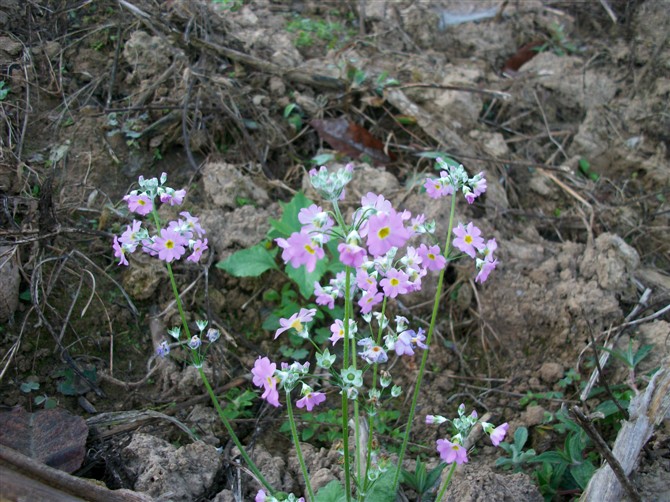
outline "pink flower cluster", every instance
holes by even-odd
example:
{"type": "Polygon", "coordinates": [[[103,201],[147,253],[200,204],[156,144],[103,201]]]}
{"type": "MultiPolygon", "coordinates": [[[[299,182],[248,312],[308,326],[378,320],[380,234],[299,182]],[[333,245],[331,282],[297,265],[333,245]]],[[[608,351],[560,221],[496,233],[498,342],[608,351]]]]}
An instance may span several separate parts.
{"type": "MultiPolygon", "coordinates": [[[[306,375],[309,368],[309,362],[302,364],[295,362],[290,365],[282,363],[281,370],[277,370],[277,365],[271,362],[269,358],[265,357],[259,357],[256,361],[252,370],[253,380],[253,384],[263,389],[263,394],[260,396],[270,404],[276,407],[280,406],[279,399],[278,386],[281,385],[290,392],[302,377],[306,375]]],[[[302,386],[301,398],[296,401],[297,408],[304,408],[309,411],[326,400],[325,394],[321,392],[316,392],[309,386],[303,383],[302,386]]]]}
{"type": "Polygon", "coordinates": [[[424,187],[429,197],[437,199],[445,196],[453,195],[456,191],[461,190],[468,204],[472,204],[476,198],[483,194],[487,188],[486,180],[482,171],[470,179],[462,165],[455,166],[445,162],[440,158],[435,159],[441,170],[439,178],[427,178],[424,184],[424,187]]]}
{"type": "Polygon", "coordinates": [[[481,235],[481,231],[471,221],[466,227],[461,223],[452,231],[456,237],[453,242],[454,247],[465,253],[472,258],[476,259],[476,266],[479,272],[476,277],[476,281],[482,283],[487,279],[491,271],[495,269],[498,264],[498,260],[494,258],[493,253],[497,248],[497,243],[495,239],[491,239],[485,242],[481,235]],[[477,257],[478,251],[481,255],[481,258],[477,257]]]}
{"type": "MultiPolygon", "coordinates": [[[[166,228],[159,228],[155,235],[151,235],[147,229],[142,227],[142,223],[135,219],[120,236],[115,236],[113,243],[114,256],[119,259],[119,265],[128,265],[127,255],[135,252],[137,248],[168,263],[181,259],[189,249],[191,254],[185,259],[197,263],[208,248],[208,240],[204,237],[205,231],[201,226],[197,217],[192,216],[188,211],[182,211],[178,220],[169,222],[166,228]]],[[[140,175],[139,183],[142,191],[135,190],[124,197],[130,211],[145,216],[155,211],[156,199],[172,206],[181,204],[186,194],[185,190],[175,190],[164,185],[167,177],[164,172],[159,180],[155,178],[146,180],[140,175]]]]}
{"type": "Polygon", "coordinates": [[[482,428],[489,436],[493,445],[497,447],[503,440],[509,427],[508,422],[496,427],[487,422],[479,421],[476,411],[473,411],[468,417],[465,413],[465,405],[461,404],[458,409],[458,413],[459,417],[453,420],[448,419],[439,415],[426,415],[426,423],[430,425],[440,425],[446,422],[451,422],[454,430],[454,433],[450,439],[439,439],[436,443],[436,448],[442,460],[448,464],[454,463],[461,464],[468,462],[467,451],[462,445],[463,440],[477,423],[481,423],[482,428]]]}

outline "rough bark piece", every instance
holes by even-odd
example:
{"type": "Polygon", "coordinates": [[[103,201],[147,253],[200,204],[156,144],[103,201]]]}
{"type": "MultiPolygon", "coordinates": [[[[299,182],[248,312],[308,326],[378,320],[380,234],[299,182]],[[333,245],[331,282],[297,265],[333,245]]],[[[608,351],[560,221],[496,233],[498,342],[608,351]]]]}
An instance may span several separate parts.
{"type": "MultiPolygon", "coordinates": [[[[632,400],[629,409],[630,419],[624,423],[613,446],[613,454],[619,461],[626,475],[630,475],[636,465],[640,451],[650,438],[656,426],[664,419],[670,410],[670,358],[666,357],[661,368],[653,377],[645,391],[632,400]]],[[[594,474],[580,500],[590,502],[617,502],[623,499],[623,489],[609,465],[605,464],[594,474]]]]}
{"type": "Polygon", "coordinates": [[[72,501],[86,500],[93,502],[150,502],[154,499],[144,494],[133,492],[129,490],[110,490],[83,479],[72,476],[62,471],[49,467],[10,448],[0,445],[0,478],[2,482],[2,500],[29,500],[33,502],[72,501]]]}

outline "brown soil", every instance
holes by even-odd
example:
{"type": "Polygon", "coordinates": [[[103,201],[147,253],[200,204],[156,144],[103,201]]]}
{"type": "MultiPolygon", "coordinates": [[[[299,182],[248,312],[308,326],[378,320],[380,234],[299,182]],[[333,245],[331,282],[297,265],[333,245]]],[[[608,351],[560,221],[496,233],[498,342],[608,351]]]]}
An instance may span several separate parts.
{"type": "MultiPolygon", "coordinates": [[[[472,222],[498,241],[500,265],[484,286],[475,285],[472,266],[455,266],[450,272],[413,436],[412,459],[419,453],[434,467],[436,432],[418,422],[427,413],[453,415],[461,401],[497,422],[530,429],[529,444],[538,452],[564,447],[555,416],[561,406],[579,404],[581,387],[594,371],[594,352],[611,340],[615,349],[655,347],[636,370],[641,390],[652,370],[668,364],[670,349],[670,224],[669,1],[611,0],[604,2],[461,0],[291,1],[268,0],[218,1],[6,0],[0,10],[0,234],[1,406],[36,411],[35,396],[44,394],[87,420],[105,412],[156,410],[178,420],[205,442],[196,441],[167,419],[133,420],[131,426],[91,427],[87,457],[78,474],[165,500],[250,500],[258,487],[237,468],[235,452],[192,367],[151,357],[167,328],[178,322],[166,273],[154,259],[135,260],[127,270],[115,265],[110,241],[129,221],[119,201],[138,178],[167,174],[171,186],[189,189],[183,209],[200,216],[211,243],[205,265],[176,265],[176,276],[190,320],[208,317],[224,334],[205,366],[214,386],[233,397],[252,387],[245,378],[258,355],[277,354],[281,346],[261,326],[274,307],[263,299],[268,287],[279,292],[287,279],[275,272],[256,279],[231,277],[213,265],[236,251],[259,243],[294,192],[307,188],[305,174],[313,157],[328,150],[308,121],[345,116],[382,140],[394,161],[373,167],[360,158],[345,209],[370,190],[382,193],[396,205],[435,218],[442,238],[450,202],[427,200],[412,183],[433,164],[418,153],[439,150],[462,162],[471,174],[485,171],[490,189],[474,206],[458,202],[457,218],[472,222]],[[535,56],[512,72],[509,60],[525,43],[545,43],[535,56]],[[294,28],[300,19],[332,23],[324,35],[294,28]],[[288,104],[297,104],[301,122],[291,124],[283,114],[288,104]],[[399,86],[379,87],[379,77],[397,79],[399,86]],[[22,383],[39,382],[38,391],[23,392],[22,383]],[[76,366],[90,381],[71,374],[76,366]]],[[[302,493],[298,464],[286,434],[278,431],[285,415],[257,401],[233,423],[245,444],[251,444],[262,472],[281,489],[302,493]]],[[[533,464],[517,475],[493,467],[502,452],[481,443],[471,462],[458,472],[449,500],[538,500],[533,464]]],[[[633,479],[644,500],[668,500],[670,423],[666,416],[641,454],[633,479]]],[[[317,435],[304,446],[316,487],[342,477],[337,452],[317,435]]],[[[391,308],[419,323],[430,320],[430,292],[420,292],[391,308]]],[[[611,387],[628,383],[629,373],[620,361],[609,361],[603,372],[611,387]]],[[[378,440],[391,453],[399,446],[393,427],[402,426],[408,401],[400,406],[401,415],[378,440]]],[[[397,361],[402,387],[409,390],[417,373],[418,360],[397,361]]],[[[553,499],[569,500],[582,490],[561,487],[553,499]]],[[[617,434],[611,423],[600,430],[611,445],[617,434]]],[[[580,404],[594,410],[602,398],[580,404]]]]}

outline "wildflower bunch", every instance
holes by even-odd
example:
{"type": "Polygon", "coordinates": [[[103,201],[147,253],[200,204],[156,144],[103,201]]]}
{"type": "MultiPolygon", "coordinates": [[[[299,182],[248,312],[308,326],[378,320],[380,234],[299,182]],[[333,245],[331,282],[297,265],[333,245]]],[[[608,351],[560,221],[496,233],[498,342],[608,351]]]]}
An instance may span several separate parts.
{"type": "Polygon", "coordinates": [[[167,226],[162,226],[157,211],[158,202],[172,206],[181,205],[186,194],[184,189],[177,190],[165,185],[167,178],[166,172],[159,177],[147,179],[140,175],[138,183],[141,189],[132,191],[123,198],[130,212],[143,216],[151,215],[154,228],[153,234],[148,227],[142,226],[142,222],[135,219],[120,236],[114,236],[113,247],[115,257],[119,259],[119,265],[128,265],[127,255],[139,250],[168,263],[181,259],[189,249],[187,260],[196,263],[200,260],[204,251],[208,249],[208,240],[204,237],[205,231],[201,226],[198,219],[186,211],[180,213],[181,218],[168,222],[167,226]]]}
{"type": "MultiPolygon", "coordinates": [[[[310,410],[326,401],[326,394],[315,388],[320,382],[339,388],[342,399],[342,438],[345,476],[345,495],[350,495],[348,436],[349,401],[353,407],[354,432],[358,436],[360,402],[364,403],[368,417],[374,416],[385,396],[392,398],[401,395],[402,389],[392,383],[392,376],[381,367],[392,357],[413,356],[420,350],[422,359],[418,380],[415,387],[407,430],[398,464],[402,462],[437,313],[438,300],[447,263],[459,256],[452,253],[452,247],[475,260],[478,282],[484,282],[499,262],[492,256],[497,247],[495,239],[485,241],[472,222],[452,228],[456,202],[453,198],[446,243],[442,248],[434,241],[435,223],[426,221],[427,217],[396,209],[383,195],[370,192],[362,197],[349,222],[345,221],[337,204],[352,176],[352,165],[332,173],[325,167],[310,171],[310,181],[319,194],[333,205],[330,212],[315,204],[301,210],[298,217],[302,227],[287,238],[275,239],[282,252],[282,260],[293,267],[304,266],[310,273],[327,252],[323,245],[334,239],[344,270],[324,284],[315,281],[314,288],[317,304],[332,310],[338,301],[344,301],[344,316],[334,320],[330,327],[332,335],[329,339],[333,348],[341,342],[342,354],[337,356],[311,339],[308,324],[314,319],[315,309],[302,308],[290,317],[280,319],[275,338],[286,332],[293,333],[315,345],[317,367],[327,370],[325,377],[308,374],[308,363],[276,364],[266,357],[259,357],[252,371],[255,385],[263,389],[262,398],[274,406],[279,406],[279,389],[286,391],[286,403],[293,432],[291,390],[300,384],[302,389],[295,405],[310,410]],[[387,304],[391,301],[420,290],[423,278],[430,273],[440,273],[433,314],[428,333],[421,328],[412,329],[407,318],[397,315],[393,324],[386,316],[387,304]],[[372,370],[372,386],[364,392],[364,373],[372,370]],[[363,325],[354,319],[355,308],[359,311],[363,325]],[[339,359],[339,371],[333,367],[339,359]]],[[[469,204],[486,191],[486,182],[482,173],[470,178],[462,166],[450,166],[438,159],[438,164],[442,169],[439,178],[427,179],[424,186],[430,197],[437,198],[462,192],[469,204]]],[[[367,447],[355,450],[355,477],[358,491],[366,494],[379,475],[377,452],[372,447],[372,434],[368,434],[367,447]],[[367,458],[361,458],[360,450],[365,451],[367,458]]],[[[438,454],[458,463],[467,462],[467,452],[462,448],[459,435],[439,442],[438,454]]],[[[461,417],[453,421],[464,429],[476,423],[476,413],[474,418],[461,417]]],[[[312,495],[306,468],[302,465],[307,491],[312,495]]],[[[294,442],[300,458],[300,446],[294,433],[294,442]]]]}
{"type": "Polygon", "coordinates": [[[206,355],[210,348],[220,337],[220,330],[213,328],[205,330],[209,321],[205,320],[197,320],[196,325],[198,329],[198,334],[182,338],[182,329],[179,325],[167,330],[168,334],[175,340],[171,344],[164,340],[156,350],[158,356],[165,357],[170,353],[172,347],[179,346],[190,353],[191,361],[195,368],[201,368],[206,355]]]}
{"type": "Polygon", "coordinates": [[[252,473],[270,493],[268,500],[273,500],[274,491],[249,456],[230,424],[203,370],[203,362],[209,349],[220,337],[220,331],[212,328],[207,329],[208,320],[196,320],[197,333],[192,336],[185,314],[172,269],[171,263],[185,257],[188,248],[190,252],[186,260],[197,263],[208,248],[208,241],[204,236],[206,232],[201,226],[198,219],[186,211],[180,213],[181,218],[162,224],[157,211],[158,204],[181,205],[187,192],[183,189],[176,190],[166,185],[167,179],[166,172],[159,177],[147,179],[139,177],[139,189],[131,191],[124,199],[130,211],[141,216],[151,215],[152,225],[143,226],[141,221],[134,220],[120,236],[114,236],[112,247],[115,257],[119,259],[119,265],[129,266],[127,255],[139,250],[164,262],[166,267],[181,320],[181,325],[168,329],[168,334],[174,342],[162,341],[156,350],[158,356],[165,357],[169,355],[173,346],[180,346],[190,354],[191,364],[196,368],[218,414],[232,441],[237,447],[252,473]]]}
{"type": "Polygon", "coordinates": [[[449,423],[451,426],[451,435],[436,441],[436,449],[440,456],[441,460],[447,464],[451,464],[451,467],[441,491],[436,500],[442,500],[442,496],[448,487],[456,465],[464,464],[468,462],[468,453],[465,444],[465,440],[476,425],[481,424],[484,432],[490,436],[491,441],[494,446],[498,446],[503,439],[508,429],[508,424],[504,423],[497,427],[487,422],[479,420],[477,412],[474,409],[468,416],[464,403],[458,407],[458,418],[451,420],[440,415],[426,415],[426,424],[439,426],[444,423],[449,423]]]}

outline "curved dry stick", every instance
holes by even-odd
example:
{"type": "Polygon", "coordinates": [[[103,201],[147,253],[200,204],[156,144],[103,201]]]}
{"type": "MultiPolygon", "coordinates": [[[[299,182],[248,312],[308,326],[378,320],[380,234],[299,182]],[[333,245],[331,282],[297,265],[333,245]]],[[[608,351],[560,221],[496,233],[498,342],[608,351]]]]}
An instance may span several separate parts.
{"type": "MultiPolygon", "coordinates": [[[[87,382],[91,389],[100,397],[106,397],[104,391],[83,372],[69,354],[67,350],[62,344],[60,337],[39,307],[40,301],[38,291],[38,285],[41,280],[42,271],[42,267],[48,262],[61,259],[57,257],[42,260],[36,265],[31,278],[30,287],[31,299],[36,312],[40,321],[54,339],[60,351],[60,355],[63,361],[67,363],[78,376],[87,382]]],[[[58,270],[62,270],[64,265],[62,263],[58,270]]],[[[49,296],[49,290],[46,295],[49,296]]]]}

